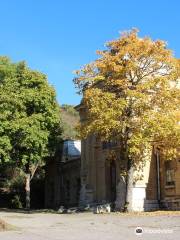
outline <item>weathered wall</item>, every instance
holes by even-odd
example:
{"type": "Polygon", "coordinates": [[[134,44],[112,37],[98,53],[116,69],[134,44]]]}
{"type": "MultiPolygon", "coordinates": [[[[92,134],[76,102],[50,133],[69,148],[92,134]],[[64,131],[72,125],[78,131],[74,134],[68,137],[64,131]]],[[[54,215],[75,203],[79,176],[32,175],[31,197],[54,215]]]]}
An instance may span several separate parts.
{"type": "Polygon", "coordinates": [[[45,194],[45,207],[48,208],[58,208],[61,206],[69,207],[78,206],[79,202],[80,186],[81,186],[80,179],[80,159],[75,159],[64,163],[58,164],[54,161],[53,163],[53,161],[46,166],[46,173],[45,194]]]}
{"type": "MultiPolygon", "coordinates": [[[[122,210],[124,206],[125,202],[126,190],[126,185],[125,180],[121,173],[120,160],[118,157],[121,149],[117,146],[113,148],[116,152],[117,158],[115,162],[116,170],[116,201],[112,200],[112,192],[110,168],[110,161],[108,154],[110,149],[103,149],[102,144],[95,136],[91,136],[86,139],[82,141],[81,170],[81,181],[82,183],[80,201],[80,205],[93,204],[105,202],[115,202],[115,206],[117,210],[122,210]]],[[[147,154],[146,164],[141,171],[134,171],[133,175],[136,180],[136,175],[144,175],[141,179],[134,181],[132,188],[132,192],[131,196],[132,200],[132,204],[131,209],[135,211],[154,210],[160,207],[158,200],[157,167],[156,157],[156,153],[153,151],[147,154]]],[[[160,194],[161,202],[168,200],[175,201],[179,201],[176,205],[180,207],[180,199],[180,161],[176,161],[175,181],[175,185],[170,187],[165,185],[165,173],[164,164],[161,158],[160,163],[160,194]]],[[[78,109],[80,113],[81,123],[86,119],[86,110],[80,105],[78,109]]]]}

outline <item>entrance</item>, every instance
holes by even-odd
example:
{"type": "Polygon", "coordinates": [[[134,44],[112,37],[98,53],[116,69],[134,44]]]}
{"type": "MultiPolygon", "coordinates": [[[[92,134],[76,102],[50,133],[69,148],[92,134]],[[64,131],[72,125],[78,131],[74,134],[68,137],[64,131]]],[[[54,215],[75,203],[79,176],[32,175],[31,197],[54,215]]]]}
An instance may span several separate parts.
{"type": "Polygon", "coordinates": [[[114,202],[116,199],[116,165],[115,160],[112,160],[110,163],[110,198],[111,202],[114,202]]]}

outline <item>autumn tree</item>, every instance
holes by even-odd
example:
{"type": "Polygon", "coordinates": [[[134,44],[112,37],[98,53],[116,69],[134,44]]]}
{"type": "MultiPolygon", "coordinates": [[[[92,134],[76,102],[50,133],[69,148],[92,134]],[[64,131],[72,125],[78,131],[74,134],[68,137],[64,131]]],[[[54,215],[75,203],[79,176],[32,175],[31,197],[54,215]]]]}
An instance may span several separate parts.
{"type": "Polygon", "coordinates": [[[53,157],[61,134],[59,107],[56,101],[56,97],[54,89],[49,84],[45,75],[37,71],[34,71],[28,68],[24,62],[16,63],[12,63],[7,57],[0,57],[0,164],[20,168],[24,171],[25,177],[26,203],[26,208],[30,208],[30,182],[34,175],[37,168],[43,165],[45,160],[49,157],[53,157]]]}
{"type": "Polygon", "coordinates": [[[153,143],[163,146],[163,151],[171,158],[177,155],[177,148],[180,143],[180,127],[179,123],[180,117],[180,91],[178,78],[180,74],[179,61],[173,56],[172,51],[167,48],[167,44],[163,41],[159,40],[155,41],[147,37],[143,38],[138,37],[138,31],[133,29],[133,31],[125,32],[117,39],[107,43],[107,50],[96,52],[100,57],[95,61],[84,66],[81,70],[77,71],[77,77],[73,80],[83,95],[83,99],[82,103],[86,109],[87,115],[86,121],[82,122],[80,128],[81,137],[85,138],[92,134],[100,137],[102,141],[116,140],[120,142],[120,161],[126,161],[126,202],[131,205],[129,196],[131,195],[132,171],[142,165],[148,150],[151,151],[153,143]]]}

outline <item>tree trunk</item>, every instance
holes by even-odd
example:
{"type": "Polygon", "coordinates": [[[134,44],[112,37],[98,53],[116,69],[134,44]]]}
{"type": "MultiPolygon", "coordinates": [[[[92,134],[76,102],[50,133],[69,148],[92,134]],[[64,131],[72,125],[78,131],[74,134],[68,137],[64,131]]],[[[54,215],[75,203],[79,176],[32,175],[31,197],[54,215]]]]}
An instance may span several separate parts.
{"type": "Polygon", "coordinates": [[[118,184],[117,182],[116,191],[116,196],[115,207],[116,211],[124,211],[124,209],[126,198],[126,180],[124,176],[119,175],[118,184]]]}
{"type": "Polygon", "coordinates": [[[133,200],[133,179],[134,175],[133,177],[134,170],[133,166],[130,166],[127,172],[126,187],[126,210],[129,212],[133,211],[133,204],[132,206],[133,200]]]}
{"type": "Polygon", "coordinates": [[[30,207],[30,174],[26,174],[26,181],[25,185],[26,197],[26,209],[28,209],[29,211],[30,207]]]}

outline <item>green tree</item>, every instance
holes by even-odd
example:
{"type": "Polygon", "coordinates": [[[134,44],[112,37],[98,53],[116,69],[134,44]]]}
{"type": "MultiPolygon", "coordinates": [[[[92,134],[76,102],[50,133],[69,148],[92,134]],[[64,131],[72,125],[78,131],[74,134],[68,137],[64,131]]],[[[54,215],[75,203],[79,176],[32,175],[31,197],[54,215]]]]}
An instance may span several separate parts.
{"type": "Polygon", "coordinates": [[[24,172],[26,181],[25,185],[26,195],[26,208],[30,208],[30,182],[33,177],[37,167],[42,165],[47,158],[54,156],[61,133],[61,127],[59,107],[56,101],[56,97],[54,89],[49,85],[46,76],[40,72],[29,69],[24,62],[16,63],[12,63],[7,57],[0,57],[0,164],[9,164],[21,168],[24,172]]]}
{"type": "Polygon", "coordinates": [[[77,111],[75,110],[74,106],[70,105],[64,105],[66,104],[62,105],[60,111],[61,109],[62,125],[62,130],[63,130],[62,134],[62,138],[65,140],[70,139],[74,140],[77,139],[78,135],[76,129],[77,124],[78,126],[79,120],[79,115],[77,111]]]}
{"type": "Polygon", "coordinates": [[[138,168],[144,160],[148,150],[150,151],[153,144],[159,145],[163,148],[163,152],[170,158],[176,157],[177,152],[177,148],[180,144],[180,104],[180,83],[179,79],[180,73],[179,61],[174,57],[172,53],[167,47],[166,43],[160,40],[154,41],[149,38],[139,38],[136,30],[123,33],[121,37],[107,44],[107,50],[97,52],[100,56],[97,60],[87,65],[77,72],[77,76],[74,80],[83,96],[82,104],[86,107],[87,116],[86,121],[81,122],[80,129],[81,136],[84,138],[91,134],[95,134],[103,140],[115,140],[120,142],[120,159],[126,163],[126,184],[127,188],[126,195],[126,202],[130,203],[129,196],[131,195],[132,169],[138,168]]]}

